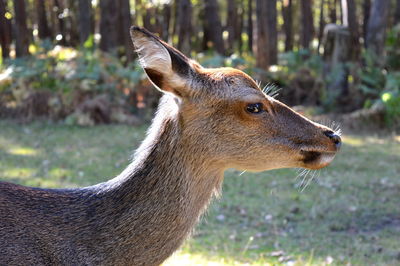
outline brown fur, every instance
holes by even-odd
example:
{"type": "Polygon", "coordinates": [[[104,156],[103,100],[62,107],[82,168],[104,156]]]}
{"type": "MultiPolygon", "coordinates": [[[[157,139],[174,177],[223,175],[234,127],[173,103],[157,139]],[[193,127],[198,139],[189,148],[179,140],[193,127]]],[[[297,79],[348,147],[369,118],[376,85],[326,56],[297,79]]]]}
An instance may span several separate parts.
{"type": "Polygon", "coordinates": [[[132,38],[146,71],[153,83],[165,92],[147,137],[137,151],[134,160],[117,178],[91,187],[63,190],[31,188],[7,183],[0,183],[0,263],[7,265],[159,265],[177,249],[192,230],[211,199],[220,189],[225,168],[235,168],[256,171],[287,167],[321,168],[329,164],[338,149],[328,128],[310,121],[274,99],[264,94],[250,77],[240,71],[226,68],[220,69],[204,69],[144,29],[132,27],[132,38]],[[264,111],[258,114],[246,112],[246,105],[259,102],[263,104],[264,111]]]}

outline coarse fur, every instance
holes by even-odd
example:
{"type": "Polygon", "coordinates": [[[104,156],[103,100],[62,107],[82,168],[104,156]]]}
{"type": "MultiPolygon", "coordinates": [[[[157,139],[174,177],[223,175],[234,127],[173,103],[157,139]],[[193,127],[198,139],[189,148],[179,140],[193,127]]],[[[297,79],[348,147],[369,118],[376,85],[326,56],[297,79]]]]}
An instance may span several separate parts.
{"type": "Polygon", "coordinates": [[[224,171],[229,168],[257,171],[289,167],[316,169],[324,167],[332,161],[340,145],[340,138],[329,128],[312,122],[278,101],[264,94],[253,80],[243,72],[229,68],[205,69],[144,29],[132,26],[131,35],[142,65],[153,84],[164,93],[157,112],[147,136],[135,154],[135,159],[119,176],[106,182],[89,187],[72,189],[51,189],[31,188],[4,182],[0,182],[0,265],[159,265],[179,247],[192,230],[214,194],[220,190],[224,171]],[[254,103],[262,103],[263,111],[256,114],[247,111],[246,106],[254,103]]]}

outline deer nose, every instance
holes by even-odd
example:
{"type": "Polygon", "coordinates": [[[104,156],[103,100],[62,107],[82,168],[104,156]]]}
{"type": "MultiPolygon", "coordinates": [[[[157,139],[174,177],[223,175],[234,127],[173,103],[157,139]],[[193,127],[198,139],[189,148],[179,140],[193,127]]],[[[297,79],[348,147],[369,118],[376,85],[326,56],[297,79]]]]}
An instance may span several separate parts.
{"type": "Polygon", "coordinates": [[[324,135],[331,139],[335,144],[337,149],[339,149],[341,146],[341,140],[340,136],[335,133],[335,132],[328,130],[329,131],[324,131],[324,135]]]}

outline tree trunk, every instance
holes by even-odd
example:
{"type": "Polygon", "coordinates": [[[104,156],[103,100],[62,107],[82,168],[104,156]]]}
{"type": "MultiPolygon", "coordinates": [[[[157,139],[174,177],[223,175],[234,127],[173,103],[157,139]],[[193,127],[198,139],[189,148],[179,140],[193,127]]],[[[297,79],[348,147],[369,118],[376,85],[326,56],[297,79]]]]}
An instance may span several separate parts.
{"type": "Polygon", "coordinates": [[[55,19],[58,23],[58,34],[55,35],[61,35],[61,39],[58,40],[61,45],[65,45],[67,44],[66,37],[66,28],[64,18],[62,14],[64,9],[61,2],[58,0],[54,0],[54,11],[55,19]]]}
{"type": "Polygon", "coordinates": [[[218,13],[218,5],[216,0],[204,0],[204,34],[208,36],[213,48],[219,53],[224,55],[225,53],[224,45],[222,35],[222,28],[220,19],[218,13]]]}
{"type": "Polygon", "coordinates": [[[367,48],[371,53],[375,55],[378,64],[382,64],[384,56],[385,33],[388,20],[389,10],[390,4],[390,0],[375,0],[372,5],[370,13],[370,18],[369,18],[367,34],[366,43],[367,48]]]}
{"type": "Polygon", "coordinates": [[[256,24],[255,39],[256,43],[255,47],[256,63],[257,67],[267,70],[270,65],[269,58],[270,54],[268,34],[267,15],[267,5],[266,1],[262,0],[257,0],[256,3],[256,17],[257,15],[256,24]]]}
{"type": "Polygon", "coordinates": [[[117,46],[117,32],[116,28],[118,16],[117,7],[114,0],[100,0],[100,32],[101,36],[100,45],[100,49],[104,51],[109,52],[114,51],[117,46]]]}
{"type": "Polygon", "coordinates": [[[10,47],[12,38],[11,33],[11,24],[10,20],[5,17],[5,14],[7,10],[7,5],[6,7],[7,1],[5,0],[0,0],[0,41],[2,52],[2,58],[4,59],[9,58],[10,47]]]}
{"type": "Polygon", "coordinates": [[[93,13],[91,4],[91,0],[79,0],[79,34],[80,44],[83,45],[83,44],[94,31],[93,28],[93,13]]]}
{"type": "Polygon", "coordinates": [[[349,63],[351,42],[349,31],[347,27],[334,24],[327,24],[324,30],[324,35],[323,39],[324,49],[323,59],[324,63],[323,68],[323,79],[325,82],[327,96],[327,100],[325,103],[327,109],[335,109],[335,107],[342,106],[341,110],[345,110],[350,104],[348,80],[349,70],[347,63],[349,63]]]}
{"type": "Polygon", "coordinates": [[[190,56],[191,46],[192,22],[191,24],[192,14],[192,5],[190,0],[180,0],[179,2],[177,18],[177,27],[178,39],[178,49],[184,53],[185,55],[190,56]]]}
{"type": "Polygon", "coordinates": [[[341,4],[341,0],[335,0],[339,2],[339,6],[340,20],[340,24],[343,25],[344,23],[344,14],[343,5],[341,4]]]}
{"type": "Polygon", "coordinates": [[[171,8],[170,4],[164,4],[163,7],[162,14],[163,12],[163,17],[162,28],[163,26],[162,33],[162,39],[166,41],[168,41],[169,37],[169,32],[171,17],[171,8]]]}
{"type": "Polygon", "coordinates": [[[300,40],[302,48],[306,49],[310,49],[310,45],[313,38],[314,32],[313,20],[312,11],[312,0],[301,0],[301,33],[300,40]]]}
{"type": "Polygon", "coordinates": [[[51,38],[51,34],[49,28],[47,20],[45,4],[46,3],[42,0],[36,0],[35,2],[37,14],[38,34],[39,38],[42,40],[46,39],[47,38],[51,38]]]}
{"type": "Polygon", "coordinates": [[[236,31],[236,37],[235,37],[237,41],[237,48],[240,55],[242,54],[243,48],[243,44],[242,35],[244,24],[244,3],[241,1],[239,5],[238,12],[238,28],[236,31]]]}
{"type": "Polygon", "coordinates": [[[253,51],[253,0],[248,0],[247,19],[247,26],[248,44],[248,49],[249,51],[253,51]]]}
{"type": "Polygon", "coordinates": [[[400,23],[400,0],[397,0],[396,3],[396,7],[394,15],[394,25],[396,25],[400,23]]]}
{"type": "Polygon", "coordinates": [[[227,5],[227,16],[226,29],[228,32],[228,39],[227,48],[229,52],[229,53],[233,53],[236,45],[237,40],[238,20],[238,13],[237,6],[235,0],[228,0],[227,5]]]}
{"type": "Polygon", "coordinates": [[[366,48],[366,43],[368,27],[370,12],[371,4],[371,0],[363,0],[363,26],[362,24],[363,32],[364,45],[366,48]]]}
{"type": "Polygon", "coordinates": [[[269,50],[269,64],[274,65],[278,63],[277,56],[278,52],[277,45],[278,34],[277,33],[277,1],[275,0],[268,0],[267,3],[267,16],[268,36],[269,46],[268,44],[269,50]]]}
{"type": "Polygon", "coordinates": [[[26,13],[25,4],[24,0],[16,0],[14,1],[15,23],[15,29],[16,51],[16,56],[19,57],[29,55],[29,34],[26,21],[26,13]]]}
{"type": "Polygon", "coordinates": [[[350,38],[351,43],[350,48],[350,60],[354,61],[358,61],[360,53],[361,49],[360,44],[359,25],[357,20],[357,16],[356,5],[354,0],[342,0],[343,20],[343,25],[349,28],[350,38]]]}
{"type": "Polygon", "coordinates": [[[336,24],[337,22],[336,5],[336,0],[328,0],[329,6],[329,13],[330,23],[336,24]]]}
{"type": "Polygon", "coordinates": [[[283,0],[282,3],[282,10],[283,24],[283,28],[285,35],[285,50],[286,52],[294,50],[293,49],[293,37],[292,30],[293,32],[292,12],[292,0],[283,0]]]}
{"type": "Polygon", "coordinates": [[[319,53],[322,40],[324,27],[325,27],[324,12],[324,8],[325,0],[321,0],[320,7],[319,27],[318,36],[318,42],[317,53],[319,53]]]}
{"type": "Polygon", "coordinates": [[[134,57],[134,52],[133,54],[134,49],[130,36],[131,19],[130,8],[130,4],[129,0],[119,0],[119,7],[120,15],[119,13],[120,27],[121,27],[119,30],[121,34],[122,43],[120,43],[124,48],[126,57],[128,62],[132,61],[134,57]]]}

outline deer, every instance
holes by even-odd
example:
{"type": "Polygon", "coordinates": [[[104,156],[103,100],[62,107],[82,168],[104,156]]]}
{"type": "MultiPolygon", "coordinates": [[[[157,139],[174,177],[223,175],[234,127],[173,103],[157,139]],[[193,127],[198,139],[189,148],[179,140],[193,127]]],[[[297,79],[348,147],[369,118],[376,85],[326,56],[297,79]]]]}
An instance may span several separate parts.
{"type": "Polygon", "coordinates": [[[256,172],[282,168],[293,168],[320,169],[330,164],[341,147],[341,139],[338,133],[323,125],[313,122],[262,91],[255,81],[242,71],[232,68],[204,68],[144,28],[132,26],[130,32],[134,47],[141,65],[152,84],[163,93],[154,118],[145,138],[135,153],[132,161],[122,173],[108,181],[87,187],[67,189],[55,189],[35,188],[4,182],[0,182],[0,264],[5,265],[159,265],[175,252],[188,237],[213,198],[220,193],[225,169],[231,168],[256,172]]]}

